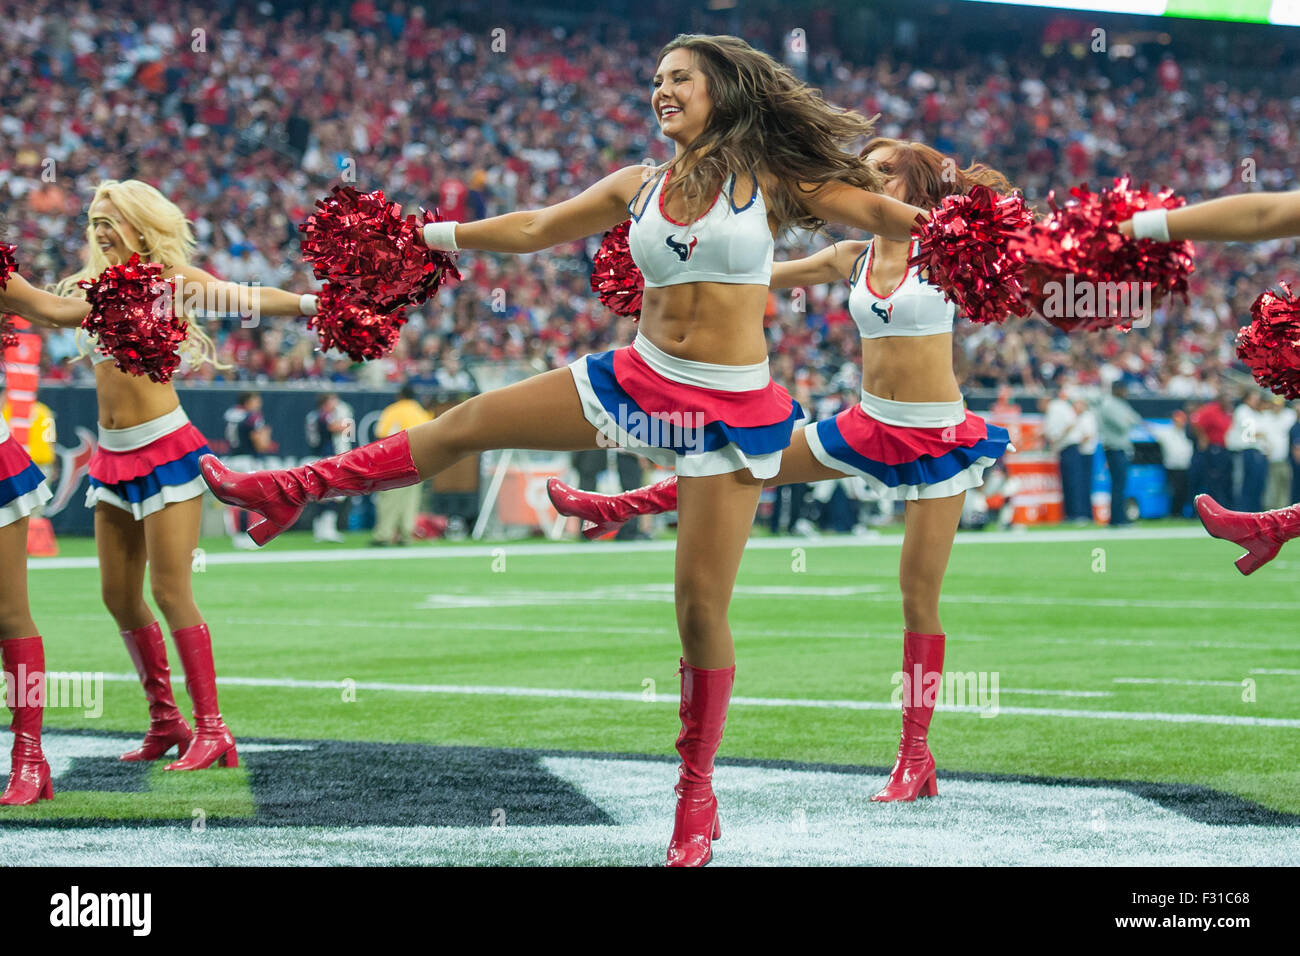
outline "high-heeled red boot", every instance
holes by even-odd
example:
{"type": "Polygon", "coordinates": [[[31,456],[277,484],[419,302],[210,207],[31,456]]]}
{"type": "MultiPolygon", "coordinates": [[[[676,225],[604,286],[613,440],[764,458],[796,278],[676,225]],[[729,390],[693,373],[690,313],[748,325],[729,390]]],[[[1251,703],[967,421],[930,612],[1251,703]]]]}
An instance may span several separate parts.
{"type": "Polygon", "coordinates": [[[943,667],[945,634],[926,635],[904,630],[902,729],[897,758],[886,785],[870,799],[874,802],[913,801],[919,796],[937,797],[937,781],[934,760],[928,747],[927,736],[934,709],[934,701],[925,702],[926,679],[931,677],[936,696],[943,667]]]}
{"type": "Polygon", "coordinates": [[[43,715],[45,668],[42,639],[38,636],[0,641],[0,657],[13,700],[11,731],[13,735],[11,771],[4,791],[0,798],[0,805],[26,805],[53,798],[50,767],[41,749],[40,739],[43,715]]]}
{"type": "Polygon", "coordinates": [[[416,484],[420,479],[411,454],[408,435],[404,431],[342,454],[290,469],[240,473],[229,470],[213,455],[200,457],[200,471],[216,498],[228,504],[254,512],[261,517],[247,529],[247,534],[259,545],[263,545],[294,524],[307,503],[342,495],[360,495],[416,484]]]}
{"type": "Polygon", "coordinates": [[[677,506],[677,477],[674,475],[651,485],[614,495],[607,495],[575,489],[557,478],[550,478],[547,483],[547,492],[553,505],[560,514],[579,518],[594,524],[582,532],[590,541],[616,532],[631,518],[638,515],[655,514],[675,510],[677,506]]]}
{"type": "Polygon", "coordinates": [[[173,636],[184,667],[186,687],[193,703],[195,724],[195,733],[186,753],[179,759],[167,765],[165,770],[198,770],[208,768],[218,761],[225,767],[239,766],[235,740],[223,720],[218,708],[215,671],[212,655],[210,633],[205,623],[173,631],[173,636]]]}
{"type": "Polygon", "coordinates": [[[155,761],[163,756],[175,745],[178,757],[183,757],[192,737],[192,733],[174,700],[163,632],[158,622],[154,622],[143,628],[122,630],[121,635],[142,685],[149,706],[150,724],[141,747],[122,755],[120,759],[126,761],[155,761]]]}
{"type": "Polygon", "coordinates": [[[676,745],[681,758],[673,834],[667,852],[667,865],[671,867],[699,867],[711,861],[711,842],[721,837],[717,800],[711,785],[714,760],[722,735],[735,675],[735,666],[721,669],[700,669],[687,664],[681,661],[681,729],[676,745]]]}
{"type": "Polygon", "coordinates": [[[1235,512],[1224,508],[1207,494],[1197,495],[1194,503],[1197,512],[1209,534],[1217,538],[1233,542],[1246,549],[1247,553],[1236,560],[1235,564],[1243,575],[1249,575],[1275,557],[1284,543],[1300,535],[1300,503],[1276,510],[1258,513],[1235,512]]]}

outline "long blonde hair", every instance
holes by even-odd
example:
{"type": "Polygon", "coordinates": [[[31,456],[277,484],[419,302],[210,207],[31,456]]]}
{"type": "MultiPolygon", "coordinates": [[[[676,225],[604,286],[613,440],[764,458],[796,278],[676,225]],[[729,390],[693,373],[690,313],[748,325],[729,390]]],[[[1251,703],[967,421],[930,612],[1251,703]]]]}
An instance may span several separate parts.
{"type": "MultiPolygon", "coordinates": [[[[138,180],[113,181],[100,182],[93,194],[90,209],[103,198],[111,201],[121,216],[120,220],[108,217],[129,252],[138,253],[142,261],[158,263],[172,269],[188,265],[196,244],[192,227],[182,210],[152,185],[138,180]]],[[[95,237],[94,221],[87,224],[86,234],[88,254],[84,268],[58,282],[54,288],[57,295],[84,297],[84,292],[76,286],[79,281],[98,277],[110,264],[95,237]]],[[[209,336],[194,323],[192,316],[187,315],[190,330],[180,349],[181,354],[195,369],[207,361],[218,368],[216,345],[209,336]]],[[[89,354],[93,345],[78,329],[78,345],[82,355],[89,354]]]]}
{"type": "Polygon", "coordinates": [[[774,194],[765,198],[780,230],[792,226],[816,231],[826,224],[806,209],[805,197],[826,182],[835,181],[878,193],[883,181],[858,155],[855,141],[872,136],[874,121],[855,111],[833,107],[824,100],[820,92],[799,80],[788,68],[735,36],[683,34],[666,44],[658,54],[657,64],[674,49],[690,50],[703,76],[714,110],[706,127],[680,156],[666,164],[673,172],[666,194],[680,189],[689,209],[705,206],[709,194],[719,189],[728,171],[739,174],[764,168],[778,180],[774,194]]]}

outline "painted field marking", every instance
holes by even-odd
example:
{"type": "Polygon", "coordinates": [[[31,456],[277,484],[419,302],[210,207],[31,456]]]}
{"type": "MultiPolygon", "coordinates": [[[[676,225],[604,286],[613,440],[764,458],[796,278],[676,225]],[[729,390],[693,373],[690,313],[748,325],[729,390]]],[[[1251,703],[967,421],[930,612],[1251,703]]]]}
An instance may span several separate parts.
{"type": "MultiPolygon", "coordinates": [[[[678,694],[656,694],[652,698],[639,691],[610,691],[481,685],[402,684],[356,681],[345,686],[361,690],[439,695],[490,696],[615,701],[680,705],[678,694]]],[[[1002,715],[1120,720],[1143,722],[1189,723],[1300,729],[1300,719],[1256,717],[1234,715],[1058,709],[998,706],[995,713],[1002,715]]],[[[886,701],[794,699],[733,696],[731,702],[740,706],[898,712],[899,705],[886,701]]],[[[296,689],[344,689],[343,681],[275,678],[218,677],[218,685],[296,689]]],[[[952,713],[985,714],[990,709],[974,705],[944,706],[940,703],[936,709],[952,713]]],[[[135,683],[140,679],[134,674],[104,674],[104,681],[135,683]]]]}
{"type": "MultiPolygon", "coordinates": [[[[675,539],[662,541],[552,544],[502,541],[484,545],[454,545],[418,548],[402,551],[349,548],[333,550],[275,550],[252,552],[207,553],[207,566],[250,564],[321,563],[448,559],[495,556],[504,547],[511,556],[543,556],[670,552],[676,549],[675,539]]],[[[1034,532],[959,532],[956,537],[957,545],[1023,544],[1098,541],[1142,541],[1200,539],[1207,537],[1202,528],[1107,529],[1034,532]]],[[[901,547],[902,535],[889,535],[878,538],[806,537],[777,537],[755,538],[747,543],[747,549],[788,551],[791,547],[818,548],[901,547]]],[[[29,569],[35,571],[97,568],[98,562],[96,557],[29,558],[29,569]]]]}
{"type": "MultiPolygon", "coordinates": [[[[669,622],[657,627],[634,627],[615,625],[526,625],[509,623],[469,622],[386,621],[337,618],[297,618],[275,620],[275,627],[390,629],[432,631],[436,630],[493,631],[532,633],[591,633],[645,635],[675,635],[675,625],[669,622]]],[[[1020,644],[1106,646],[1183,650],[1189,647],[1234,650],[1292,650],[1295,645],[1181,640],[1158,641],[1116,638],[1056,638],[1016,637],[1020,644]]],[[[882,633],[830,631],[766,631],[743,628],[743,635],[751,638],[799,638],[858,639],[901,641],[901,626],[898,631],[882,633]]],[[[949,640],[965,643],[989,643],[1006,641],[1004,637],[964,633],[947,635],[949,640]]],[[[266,617],[252,618],[224,616],[212,619],[223,624],[261,626],[268,624],[266,617]]],[[[81,620],[102,620],[101,616],[75,615],[70,618],[81,620]]]]}
{"type": "Polygon", "coordinates": [[[1189,686],[1221,686],[1241,688],[1241,681],[1225,680],[1192,680],[1173,678],[1138,678],[1118,677],[1113,679],[1113,683],[1137,685],[1166,685],[1189,686]]]}

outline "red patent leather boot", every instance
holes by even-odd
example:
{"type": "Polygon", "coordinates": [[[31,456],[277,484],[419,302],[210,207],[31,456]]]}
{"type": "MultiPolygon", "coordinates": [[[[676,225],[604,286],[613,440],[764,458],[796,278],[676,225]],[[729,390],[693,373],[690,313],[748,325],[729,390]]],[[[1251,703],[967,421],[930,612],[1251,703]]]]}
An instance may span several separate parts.
{"type": "Polygon", "coordinates": [[[667,865],[671,867],[699,867],[711,861],[711,842],[721,837],[717,800],[712,789],[713,763],[722,735],[735,675],[735,666],[722,669],[701,669],[685,664],[683,659],[681,666],[681,693],[680,716],[682,725],[676,745],[682,759],[676,789],[677,801],[673,834],[667,851],[667,865]]]}
{"type": "Polygon", "coordinates": [[[215,670],[212,656],[210,634],[206,623],[173,631],[173,636],[184,667],[186,687],[194,706],[195,734],[186,753],[179,759],[166,766],[166,770],[198,770],[208,768],[218,761],[225,767],[238,767],[238,758],[235,741],[225,724],[218,709],[215,670]]]}
{"type": "Polygon", "coordinates": [[[1258,513],[1242,513],[1225,509],[1208,495],[1202,494],[1195,498],[1195,508],[1209,534],[1217,538],[1233,542],[1246,549],[1247,553],[1236,560],[1235,564],[1243,575],[1248,575],[1272,560],[1287,541],[1300,536],[1300,503],[1276,510],[1258,513]]]}
{"type": "Polygon", "coordinates": [[[259,545],[263,545],[294,524],[307,503],[342,495],[362,495],[417,483],[421,479],[412,458],[408,435],[404,431],[342,454],[290,469],[240,473],[229,470],[213,455],[203,455],[200,460],[200,469],[206,482],[216,497],[227,504],[253,511],[261,517],[246,532],[259,545]]]}
{"type": "Polygon", "coordinates": [[[904,630],[904,640],[902,730],[897,758],[886,786],[871,798],[872,802],[914,801],[918,796],[937,797],[937,783],[934,760],[928,747],[927,736],[934,709],[934,700],[926,701],[925,690],[930,677],[934,693],[938,693],[943,666],[945,639],[944,634],[926,635],[904,630]]]}
{"type": "Polygon", "coordinates": [[[677,506],[677,478],[675,475],[651,485],[614,495],[607,495],[575,489],[557,478],[550,478],[547,483],[547,491],[552,503],[560,514],[580,518],[594,525],[582,532],[591,541],[616,532],[632,517],[647,514],[656,514],[674,510],[677,506]]]}
{"type": "Polygon", "coordinates": [[[121,631],[121,635],[141,682],[149,707],[150,725],[140,748],[122,755],[120,759],[126,761],[152,761],[162,758],[171,747],[176,746],[178,758],[184,755],[192,736],[191,730],[175,703],[170,681],[170,674],[164,637],[160,625],[156,621],[143,628],[121,631]]]}
{"type": "Polygon", "coordinates": [[[41,749],[40,739],[45,695],[45,667],[42,641],[39,636],[0,641],[0,657],[13,701],[11,730],[13,735],[11,771],[4,791],[0,798],[0,805],[26,805],[53,798],[50,768],[41,749]]]}

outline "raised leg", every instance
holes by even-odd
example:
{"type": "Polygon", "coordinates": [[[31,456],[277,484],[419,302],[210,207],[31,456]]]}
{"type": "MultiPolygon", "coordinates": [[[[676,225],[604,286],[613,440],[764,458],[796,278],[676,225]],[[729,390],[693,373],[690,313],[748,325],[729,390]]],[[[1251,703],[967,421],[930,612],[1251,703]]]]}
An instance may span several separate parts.
{"type": "Polygon", "coordinates": [[[346,453],[292,469],[241,474],[229,471],[213,456],[206,456],[199,462],[206,481],[221,501],[257,512],[263,517],[248,532],[261,545],[294,523],[305,504],[335,495],[361,495],[422,482],[469,454],[500,448],[578,450],[597,447],[597,430],[586,421],[570,371],[561,368],[511,386],[479,395],[448,411],[435,420],[346,453]]]}

